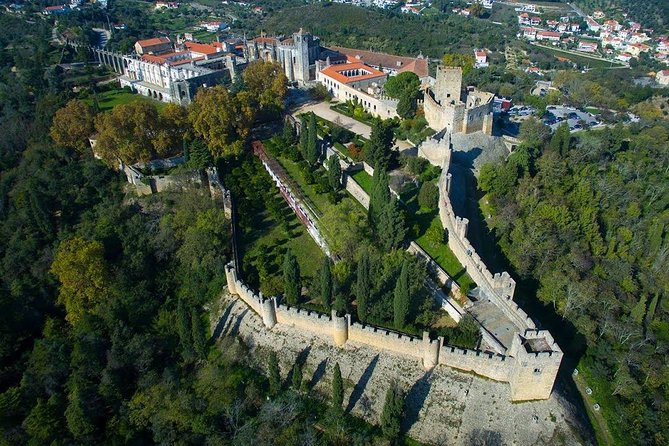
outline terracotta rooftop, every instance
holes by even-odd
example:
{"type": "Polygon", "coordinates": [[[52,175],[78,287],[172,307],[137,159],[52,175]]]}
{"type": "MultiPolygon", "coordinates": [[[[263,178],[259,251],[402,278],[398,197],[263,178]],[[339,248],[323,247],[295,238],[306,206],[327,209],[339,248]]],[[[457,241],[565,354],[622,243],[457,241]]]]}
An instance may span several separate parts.
{"type": "Polygon", "coordinates": [[[137,41],[137,42],[140,46],[144,47],[162,44],[169,43],[171,42],[169,38],[165,37],[157,37],[159,38],[154,38],[142,40],[137,41]]]}
{"type": "Polygon", "coordinates": [[[259,36],[260,37],[256,37],[251,41],[253,42],[261,44],[274,44],[278,42],[278,39],[277,39],[273,37],[259,36]]]}
{"type": "Polygon", "coordinates": [[[331,65],[322,70],[321,73],[343,84],[347,84],[363,80],[385,77],[385,73],[382,72],[361,62],[351,63],[331,65]],[[353,72],[358,69],[363,74],[351,75],[346,75],[345,72],[353,72]]]}
{"type": "Polygon", "coordinates": [[[186,41],[184,45],[189,50],[198,53],[208,55],[212,55],[221,52],[217,46],[210,44],[203,44],[190,41],[186,41]]]}
{"type": "Polygon", "coordinates": [[[398,72],[411,71],[417,74],[421,78],[429,76],[428,64],[428,60],[423,58],[416,58],[401,56],[397,56],[384,53],[354,49],[336,46],[331,46],[330,49],[345,55],[351,60],[352,57],[356,61],[375,66],[381,66],[388,69],[398,70],[398,72]]]}

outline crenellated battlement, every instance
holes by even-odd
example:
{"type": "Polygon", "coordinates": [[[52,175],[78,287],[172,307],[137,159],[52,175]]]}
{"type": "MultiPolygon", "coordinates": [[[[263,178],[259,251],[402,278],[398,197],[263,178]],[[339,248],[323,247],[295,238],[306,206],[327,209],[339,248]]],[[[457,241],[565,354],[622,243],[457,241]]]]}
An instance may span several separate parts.
{"type": "Polygon", "coordinates": [[[424,332],[422,338],[375,326],[351,321],[351,315],[338,316],[334,310],[330,315],[277,303],[276,297],[264,298],[261,293],[255,293],[239,279],[233,264],[229,263],[225,268],[229,292],[236,295],[260,316],[268,330],[278,324],[312,334],[331,337],[335,345],[342,347],[352,342],[421,360],[426,370],[441,365],[473,373],[496,380],[511,383],[512,400],[526,400],[545,399],[550,396],[562,355],[561,351],[550,334],[544,330],[528,329],[522,334],[517,334],[508,355],[460,348],[443,344],[443,338],[431,339],[428,333],[424,332]]]}

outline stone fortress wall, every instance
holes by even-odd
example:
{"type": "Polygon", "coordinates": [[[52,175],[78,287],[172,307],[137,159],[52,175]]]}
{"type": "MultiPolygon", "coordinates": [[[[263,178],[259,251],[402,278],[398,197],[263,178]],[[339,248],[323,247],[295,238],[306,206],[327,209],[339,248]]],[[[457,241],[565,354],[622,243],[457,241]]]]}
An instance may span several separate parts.
{"type": "Polygon", "coordinates": [[[341,347],[350,342],[361,344],[420,360],[425,368],[429,370],[438,365],[443,365],[457,369],[470,372],[495,380],[510,383],[512,401],[524,401],[550,398],[555,375],[547,376],[553,370],[557,373],[555,357],[561,357],[562,352],[554,351],[537,353],[529,352],[526,346],[526,339],[536,339],[538,343],[545,344],[545,332],[538,330],[528,330],[514,339],[514,346],[511,350],[516,356],[498,354],[444,345],[442,337],[432,341],[426,331],[420,338],[352,321],[350,315],[338,316],[334,310],[330,316],[307,310],[291,307],[279,302],[275,297],[266,298],[260,293],[255,293],[238,277],[236,268],[232,262],[224,267],[230,294],[236,295],[261,317],[265,328],[270,329],[278,324],[317,335],[331,338],[334,344],[341,347]]]}
{"type": "Polygon", "coordinates": [[[443,158],[442,172],[438,181],[439,195],[439,214],[442,224],[448,231],[448,245],[470,276],[492,302],[497,305],[512,322],[522,330],[537,328],[534,322],[513,300],[516,283],[507,272],[492,274],[467,238],[468,219],[456,216],[450,200],[450,190],[451,176],[449,172],[450,164],[450,148],[446,148],[449,154],[443,158]]]}

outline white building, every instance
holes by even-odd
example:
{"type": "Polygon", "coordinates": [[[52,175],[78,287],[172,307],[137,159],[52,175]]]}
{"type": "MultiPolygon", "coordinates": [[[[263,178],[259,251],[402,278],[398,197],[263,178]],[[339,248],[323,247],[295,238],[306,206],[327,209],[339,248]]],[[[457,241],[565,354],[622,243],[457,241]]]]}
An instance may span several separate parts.
{"type": "Polygon", "coordinates": [[[386,80],[388,75],[372,67],[359,62],[331,65],[318,72],[317,80],[326,87],[333,97],[343,102],[348,101],[356,102],[362,106],[366,112],[381,118],[392,118],[397,116],[396,110],[398,101],[384,96],[382,87],[386,80]]]}
{"type": "Polygon", "coordinates": [[[475,67],[478,68],[484,68],[489,66],[487,59],[487,54],[485,51],[481,50],[476,50],[475,52],[474,50],[475,60],[475,67]]]}
{"type": "Polygon", "coordinates": [[[662,70],[664,71],[659,71],[656,75],[656,79],[657,83],[663,86],[669,86],[669,70],[662,70]]]}

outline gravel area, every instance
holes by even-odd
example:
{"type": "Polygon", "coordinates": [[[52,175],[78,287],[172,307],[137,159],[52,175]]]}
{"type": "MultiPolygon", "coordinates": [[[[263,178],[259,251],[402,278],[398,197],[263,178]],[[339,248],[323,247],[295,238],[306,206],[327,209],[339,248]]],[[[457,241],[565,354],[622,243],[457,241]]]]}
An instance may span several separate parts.
{"type": "Polygon", "coordinates": [[[313,333],[302,333],[289,327],[278,325],[267,331],[258,316],[236,298],[223,294],[220,315],[216,318],[214,329],[215,336],[229,335],[238,336],[255,354],[249,356],[261,366],[263,352],[272,349],[278,352],[284,379],[299,356],[303,364],[303,374],[317,392],[329,394],[332,369],[339,362],[346,389],[344,401],[346,409],[377,425],[382,410],[385,393],[391,382],[395,381],[406,391],[407,409],[403,426],[414,439],[431,444],[448,445],[535,445],[583,444],[577,432],[583,430],[574,414],[576,409],[555,391],[548,401],[517,403],[510,403],[510,390],[508,385],[440,366],[427,373],[420,363],[412,359],[349,342],[342,348],[335,347],[329,338],[313,333]]]}

